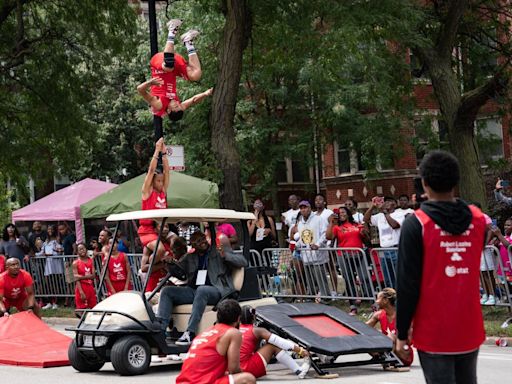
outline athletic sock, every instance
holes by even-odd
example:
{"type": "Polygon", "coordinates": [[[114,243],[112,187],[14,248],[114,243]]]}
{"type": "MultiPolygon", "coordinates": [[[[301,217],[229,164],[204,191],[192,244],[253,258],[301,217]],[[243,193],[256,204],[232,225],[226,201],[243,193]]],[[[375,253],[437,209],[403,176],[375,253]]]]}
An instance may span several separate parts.
{"type": "Polygon", "coordinates": [[[286,351],[282,350],[276,355],[276,358],[280,363],[284,365],[289,369],[296,374],[300,373],[301,370],[299,366],[295,361],[286,351]]]}
{"type": "Polygon", "coordinates": [[[169,30],[167,40],[168,44],[169,42],[173,44],[174,44],[175,35],[175,31],[173,30],[169,30]]]}
{"type": "Polygon", "coordinates": [[[194,54],[197,54],[195,49],[194,44],[192,40],[188,41],[187,41],[184,43],[187,50],[188,56],[190,56],[194,54]]]}

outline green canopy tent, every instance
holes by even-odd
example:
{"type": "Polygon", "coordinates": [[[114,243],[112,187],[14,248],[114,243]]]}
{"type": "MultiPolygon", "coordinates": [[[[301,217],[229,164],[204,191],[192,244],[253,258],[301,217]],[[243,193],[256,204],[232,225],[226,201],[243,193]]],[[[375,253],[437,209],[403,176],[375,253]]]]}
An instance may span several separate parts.
{"type": "MultiPolygon", "coordinates": [[[[218,191],[218,186],[212,182],[187,175],[177,172],[171,171],[170,178],[170,183],[167,193],[167,201],[169,208],[219,208],[218,191]]],[[[119,213],[141,209],[141,189],[144,179],[145,173],[118,186],[88,202],[80,206],[81,214],[81,219],[104,218],[113,213],[119,213]]]]}

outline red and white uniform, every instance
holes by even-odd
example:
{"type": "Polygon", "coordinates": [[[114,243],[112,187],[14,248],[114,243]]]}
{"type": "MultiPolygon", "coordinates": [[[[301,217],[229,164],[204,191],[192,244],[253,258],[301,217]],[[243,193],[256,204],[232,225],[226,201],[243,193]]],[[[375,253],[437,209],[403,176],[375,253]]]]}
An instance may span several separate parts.
{"type": "MultiPolygon", "coordinates": [[[[151,273],[149,277],[147,286],[145,292],[151,292],[156,288],[158,284],[167,274],[167,273],[166,269],[161,269],[151,273]]],[[[169,242],[167,241],[160,242],[164,247],[166,253],[169,253],[172,258],[173,253],[169,242]]]]}
{"type": "MultiPolygon", "coordinates": [[[[396,324],[396,317],[390,322],[388,322],[387,314],[386,314],[385,310],[380,310],[379,313],[379,320],[381,328],[381,332],[385,335],[388,335],[389,333],[397,335],[396,324]]],[[[412,364],[414,357],[412,348],[410,348],[410,353],[410,358],[407,360],[402,360],[402,361],[405,366],[409,366],[412,364]]],[[[411,347],[412,344],[407,344],[411,347]]]]}
{"type": "Polygon", "coordinates": [[[163,52],[159,52],[152,57],[150,61],[151,73],[152,77],[160,77],[163,81],[162,86],[154,85],[151,86],[151,94],[159,98],[162,103],[162,110],[152,110],[153,114],[159,116],[163,116],[167,114],[167,108],[170,100],[180,101],[177,93],[176,84],[176,78],[181,77],[188,81],[187,68],[187,62],[182,56],[176,53],[174,55],[174,69],[170,72],[162,70],[162,65],[164,61],[164,56],[163,52]]]}
{"type": "Polygon", "coordinates": [[[229,384],[229,378],[226,374],[227,368],[227,360],[226,356],[222,356],[218,353],[216,348],[218,340],[232,327],[225,324],[216,324],[203,332],[195,338],[192,343],[182,367],[181,373],[176,379],[176,384],[229,384]]]}
{"type": "MultiPolygon", "coordinates": [[[[93,279],[83,279],[78,281],[75,288],[75,300],[77,309],[93,308],[97,304],[97,300],[93,279]],[[83,301],[80,296],[80,292],[78,287],[78,283],[79,283],[86,297],[83,301]]],[[[93,269],[93,260],[88,258],[87,261],[83,261],[80,257],[76,262],[77,269],[78,275],[83,276],[91,274],[93,269]]]]}
{"type": "Polygon", "coordinates": [[[486,226],[484,216],[480,210],[473,206],[469,206],[473,216],[471,223],[467,230],[461,235],[453,235],[444,231],[424,212],[420,209],[415,211],[416,216],[422,225],[423,229],[423,276],[418,304],[413,320],[413,341],[418,350],[434,353],[461,353],[475,351],[485,339],[484,323],[479,298],[479,270],[486,226]]]}
{"type": "Polygon", "coordinates": [[[240,350],[240,364],[242,371],[252,373],[256,378],[266,376],[266,363],[264,359],[257,351],[260,340],[255,336],[253,331],[254,327],[252,324],[241,324],[239,329],[242,334],[242,342],[240,350]]]}
{"type": "MultiPolygon", "coordinates": [[[[127,255],[123,252],[119,252],[117,257],[111,256],[108,264],[108,268],[109,278],[116,292],[122,291],[125,289],[126,281],[128,276],[127,263],[127,255]]],[[[108,294],[112,295],[113,293],[107,283],[108,294]]],[[[127,289],[129,290],[133,288],[131,282],[127,289]]]]}
{"type": "MultiPolygon", "coordinates": [[[[139,224],[138,232],[142,245],[145,246],[150,242],[156,240],[158,237],[154,221],[150,219],[139,219],[139,224]]],[[[142,200],[142,210],[163,209],[167,208],[167,200],[165,190],[159,193],[153,190],[147,200],[142,200]]]]}
{"type": "Polygon", "coordinates": [[[33,285],[33,280],[30,274],[26,270],[21,269],[18,275],[14,277],[10,276],[7,270],[0,275],[0,294],[3,295],[3,303],[6,309],[13,307],[17,307],[18,311],[23,311],[23,304],[27,298],[26,288],[33,285]]]}

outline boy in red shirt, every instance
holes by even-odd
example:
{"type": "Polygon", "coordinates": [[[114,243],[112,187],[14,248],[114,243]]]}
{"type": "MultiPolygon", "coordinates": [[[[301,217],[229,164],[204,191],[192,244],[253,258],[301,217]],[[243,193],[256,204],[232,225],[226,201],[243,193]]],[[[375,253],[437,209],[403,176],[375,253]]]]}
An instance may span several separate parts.
{"type": "Polygon", "coordinates": [[[240,323],[241,308],[235,300],[228,299],[223,301],[217,306],[217,323],[194,338],[182,367],[181,373],[176,379],[176,384],[251,384],[256,383],[255,377],[250,373],[242,373],[240,367],[240,349],[242,341],[242,335],[237,329],[240,323]]]}
{"type": "Polygon", "coordinates": [[[75,297],[76,309],[92,308],[98,303],[94,286],[95,270],[93,260],[87,256],[87,249],[84,243],[80,243],[77,247],[77,250],[79,258],[73,262],[73,273],[75,281],[75,297]]]}
{"type": "Polygon", "coordinates": [[[39,307],[35,302],[35,294],[33,288],[33,280],[30,273],[22,269],[19,260],[15,258],[9,258],[6,262],[6,271],[0,274],[0,316],[9,316],[9,309],[14,306],[19,312],[24,311],[32,311],[36,316],[41,317],[39,307]]]}

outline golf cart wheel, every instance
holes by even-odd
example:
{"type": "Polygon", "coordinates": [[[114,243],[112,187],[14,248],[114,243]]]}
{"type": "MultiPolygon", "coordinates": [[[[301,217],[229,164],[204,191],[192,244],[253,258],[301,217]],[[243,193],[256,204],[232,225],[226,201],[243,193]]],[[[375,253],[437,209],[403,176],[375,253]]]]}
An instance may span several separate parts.
{"type": "Polygon", "coordinates": [[[70,345],[68,349],[68,357],[71,364],[73,368],[80,372],[96,372],[100,370],[103,366],[105,362],[100,359],[93,360],[88,358],[79,351],[75,340],[73,340],[70,345]]]}
{"type": "Polygon", "coordinates": [[[127,336],[117,340],[114,344],[111,351],[111,361],[115,370],[121,375],[125,375],[129,376],[142,374],[146,372],[151,362],[151,355],[149,343],[140,336],[127,336]]]}

